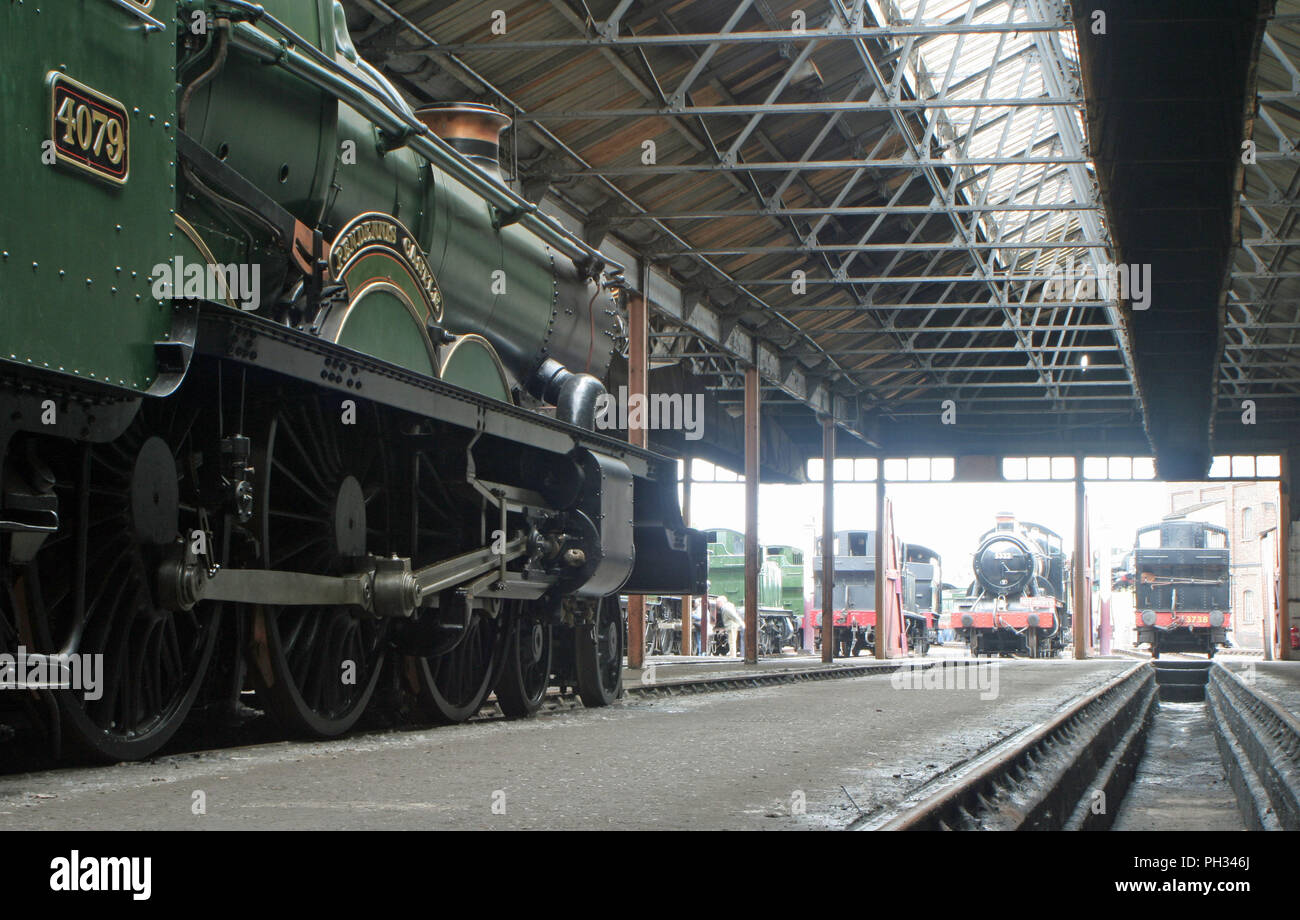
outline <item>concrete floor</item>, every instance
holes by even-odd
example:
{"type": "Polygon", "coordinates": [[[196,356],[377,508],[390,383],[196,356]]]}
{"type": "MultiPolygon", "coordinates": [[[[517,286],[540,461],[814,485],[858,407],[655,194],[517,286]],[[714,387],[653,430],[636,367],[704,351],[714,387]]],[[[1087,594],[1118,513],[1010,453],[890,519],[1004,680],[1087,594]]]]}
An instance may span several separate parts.
{"type": "Polygon", "coordinates": [[[1005,736],[1048,718],[1070,699],[1099,685],[1133,663],[1126,660],[1006,660],[997,673],[997,698],[977,688],[901,688],[885,675],[654,700],[631,700],[607,709],[560,712],[521,722],[487,722],[440,729],[370,734],[322,743],[280,743],[169,757],[150,763],[0,777],[0,829],[527,829],[799,829],[843,826],[859,814],[890,802],[1005,736]],[[197,793],[202,793],[207,814],[195,815],[197,793]]]}
{"type": "Polygon", "coordinates": [[[1284,661],[1242,660],[1229,658],[1220,660],[1223,664],[1245,680],[1253,687],[1264,692],[1284,709],[1294,715],[1300,716],[1300,661],[1284,661]]]}

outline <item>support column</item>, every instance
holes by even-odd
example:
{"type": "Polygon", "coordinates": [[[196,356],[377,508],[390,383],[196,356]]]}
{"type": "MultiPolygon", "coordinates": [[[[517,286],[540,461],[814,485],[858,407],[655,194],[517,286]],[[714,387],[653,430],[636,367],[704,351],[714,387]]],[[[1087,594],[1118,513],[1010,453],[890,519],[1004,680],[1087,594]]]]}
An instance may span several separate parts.
{"type": "MultiPolygon", "coordinates": [[[[629,298],[629,405],[635,396],[644,404],[648,381],[648,313],[645,290],[649,276],[647,267],[641,292],[631,292],[629,298]]],[[[645,618],[645,599],[643,595],[628,595],[628,668],[640,669],[644,662],[645,618]]],[[[629,412],[628,441],[635,446],[646,447],[647,433],[640,424],[634,424],[629,412]]]]}
{"type": "Polygon", "coordinates": [[[1277,539],[1279,564],[1277,618],[1278,660],[1295,660],[1300,654],[1291,649],[1290,628],[1292,623],[1290,603],[1291,590],[1290,583],[1290,548],[1291,522],[1297,518],[1292,506],[1293,498],[1290,477],[1291,472],[1290,451],[1282,451],[1280,455],[1279,508],[1278,535],[1277,539]]]}
{"type": "MultiPolygon", "coordinates": [[[[687,595],[681,597],[682,618],[681,637],[681,650],[683,655],[693,654],[694,649],[692,643],[692,597],[687,595]]],[[[682,514],[684,524],[689,528],[691,521],[691,507],[692,485],[691,467],[692,461],[690,454],[685,454],[684,461],[683,492],[682,497],[682,514]]],[[[702,652],[707,655],[707,630],[702,616],[701,626],[702,652]]]]}
{"type": "Polygon", "coordinates": [[[882,455],[877,461],[877,471],[875,501],[875,595],[874,601],[876,614],[874,652],[876,659],[883,660],[887,658],[889,650],[886,640],[889,631],[885,629],[885,614],[887,603],[887,580],[885,576],[886,552],[884,537],[886,489],[884,466],[885,459],[882,455]]]}
{"type": "Polygon", "coordinates": [[[760,408],[759,373],[756,365],[746,368],[744,390],[745,453],[745,627],[744,656],[747,664],[757,663],[758,633],[759,582],[758,503],[760,473],[759,468],[760,408]]]}
{"type": "Polygon", "coordinates": [[[1098,651],[1101,656],[1108,657],[1112,650],[1112,617],[1111,608],[1113,577],[1109,551],[1098,554],[1101,558],[1099,571],[1097,575],[1100,587],[1099,592],[1100,597],[1099,606],[1098,651]]]}
{"type": "Polygon", "coordinates": [[[822,641],[821,654],[823,663],[832,663],[834,650],[833,629],[834,566],[833,471],[836,433],[834,421],[829,415],[823,418],[823,479],[821,595],[821,631],[822,641]]]}
{"type": "MultiPolygon", "coordinates": [[[[1260,536],[1261,567],[1265,573],[1261,593],[1261,632],[1263,661],[1274,661],[1276,655],[1274,641],[1278,616],[1276,608],[1276,589],[1278,585],[1278,572],[1276,564],[1278,545],[1278,531],[1282,525],[1280,512],[1279,519],[1266,540],[1264,535],[1260,536]],[[1275,558],[1269,559],[1270,554],[1275,558]]],[[[1279,499],[1277,506],[1280,509],[1284,507],[1279,499]]]]}
{"type": "Polygon", "coordinates": [[[1090,597],[1087,589],[1086,566],[1086,514],[1085,487],[1082,472],[1082,457],[1076,457],[1075,498],[1075,547],[1072,586],[1073,632],[1074,659],[1087,659],[1088,647],[1088,622],[1090,618],[1090,597]]]}

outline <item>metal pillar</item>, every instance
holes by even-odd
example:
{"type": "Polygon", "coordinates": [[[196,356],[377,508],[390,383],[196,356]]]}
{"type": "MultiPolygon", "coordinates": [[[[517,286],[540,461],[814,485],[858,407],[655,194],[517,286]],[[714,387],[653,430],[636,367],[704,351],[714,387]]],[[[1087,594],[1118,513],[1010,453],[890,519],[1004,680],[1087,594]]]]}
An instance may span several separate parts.
{"type": "Polygon", "coordinates": [[[1082,457],[1077,457],[1076,462],[1075,493],[1075,545],[1072,599],[1073,615],[1073,636],[1074,658],[1080,660],[1086,659],[1088,651],[1090,608],[1090,596],[1087,589],[1086,564],[1086,509],[1084,481],[1082,475],[1082,457]]]}
{"type": "Polygon", "coordinates": [[[887,580],[885,576],[886,550],[884,538],[886,489],[885,485],[884,460],[883,456],[877,459],[876,493],[875,500],[875,628],[875,658],[883,660],[888,657],[888,649],[886,643],[888,632],[885,628],[885,610],[888,599],[886,593],[887,580]]]}
{"type": "Polygon", "coordinates": [[[834,655],[833,623],[834,571],[833,468],[835,449],[835,425],[832,417],[826,416],[823,420],[823,525],[822,529],[821,610],[822,662],[831,663],[834,655]]]}
{"type": "Polygon", "coordinates": [[[1112,648],[1112,616],[1111,611],[1112,583],[1113,577],[1109,553],[1100,553],[1101,558],[1098,575],[1100,589],[1098,643],[1099,654],[1104,657],[1110,656],[1112,648]]]}
{"type": "MultiPolygon", "coordinates": [[[[1271,531],[1260,535],[1260,548],[1261,566],[1265,573],[1261,594],[1261,631],[1263,660],[1272,662],[1275,658],[1274,637],[1278,615],[1276,608],[1277,595],[1276,590],[1278,585],[1276,564],[1278,540],[1278,531],[1282,525],[1280,510],[1278,523],[1271,531]],[[1272,554],[1273,560],[1268,559],[1268,554],[1272,554]],[[1265,539],[1268,535],[1267,546],[1265,539]]],[[[1283,509],[1283,504],[1279,501],[1276,507],[1283,509]]]]}
{"type": "MultiPolygon", "coordinates": [[[[640,394],[640,399],[645,401],[648,379],[648,314],[645,287],[643,283],[643,291],[630,293],[629,301],[629,401],[636,394],[640,394]]],[[[645,629],[645,600],[643,595],[628,595],[628,668],[639,669],[643,666],[645,629]]],[[[641,425],[634,424],[630,412],[628,426],[628,441],[635,446],[646,447],[647,433],[641,425]]],[[[645,274],[648,282],[648,269],[645,274]]]]}
{"type": "Polygon", "coordinates": [[[1279,564],[1277,618],[1278,660],[1295,660],[1298,654],[1291,649],[1290,636],[1291,619],[1289,574],[1290,562],[1289,542],[1291,531],[1291,522],[1296,518],[1292,506],[1291,467],[1289,451],[1280,451],[1279,504],[1278,535],[1277,539],[1279,564]]]}
{"type": "Polygon", "coordinates": [[[745,370],[744,393],[745,446],[745,625],[744,653],[746,664],[757,663],[758,635],[759,579],[758,504],[760,471],[759,466],[760,413],[759,373],[756,366],[750,366],[745,370]]]}
{"type": "MultiPolygon", "coordinates": [[[[681,651],[683,655],[692,654],[694,650],[692,643],[692,596],[686,595],[681,598],[682,619],[681,634],[681,651]]],[[[691,465],[691,458],[688,453],[684,459],[684,468],[682,506],[683,523],[690,527],[692,486],[691,465]]],[[[707,655],[707,633],[702,614],[701,631],[701,651],[707,655]]],[[[702,608],[706,605],[702,602],[702,608]]]]}

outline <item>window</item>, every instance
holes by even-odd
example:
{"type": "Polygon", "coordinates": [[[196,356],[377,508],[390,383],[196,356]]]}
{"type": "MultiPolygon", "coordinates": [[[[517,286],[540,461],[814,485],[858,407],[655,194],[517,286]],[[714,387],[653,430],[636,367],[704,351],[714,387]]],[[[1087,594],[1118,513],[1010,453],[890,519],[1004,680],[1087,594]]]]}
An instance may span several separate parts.
{"type": "Polygon", "coordinates": [[[1150,480],[1155,478],[1154,462],[1152,458],[1120,456],[1108,457],[1091,456],[1084,458],[1083,470],[1085,479],[1114,480],[1122,481],[1139,480],[1150,480]]]}
{"type": "Polygon", "coordinates": [[[1242,510],[1242,540],[1253,540],[1256,535],[1254,532],[1254,509],[1248,506],[1242,510]]]}
{"type": "Polygon", "coordinates": [[[1003,457],[1002,462],[1002,475],[1004,480],[1013,481],[1034,480],[1038,481],[1061,480],[1073,480],[1075,472],[1075,458],[1071,457],[1003,457]]]}
{"type": "Polygon", "coordinates": [[[1264,479],[1280,477],[1280,455],[1218,455],[1213,457],[1208,476],[1212,479],[1224,479],[1228,478],[1243,479],[1259,478],[1264,479]]]}
{"type": "Polygon", "coordinates": [[[1255,591],[1248,589],[1243,592],[1242,613],[1243,625],[1253,625],[1255,622],[1255,591]]]}

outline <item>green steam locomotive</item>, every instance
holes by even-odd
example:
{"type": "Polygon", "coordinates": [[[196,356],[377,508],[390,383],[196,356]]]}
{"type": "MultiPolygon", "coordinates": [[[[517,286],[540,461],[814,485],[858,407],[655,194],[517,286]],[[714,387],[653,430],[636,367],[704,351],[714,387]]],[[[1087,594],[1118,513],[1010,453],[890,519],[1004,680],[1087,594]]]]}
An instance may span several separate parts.
{"type": "Polygon", "coordinates": [[[682,524],[673,462],[592,430],[603,377],[618,344],[622,269],[508,188],[496,166],[497,141],[509,119],[484,104],[440,104],[413,110],[392,84],[357,54],[335,0],[75,0],[55,13],[30,2],[0,5],[0,556],[0,661],[37,660],[57,679],[0,697],[0,723],[39,730],[99,759],[144,758],[168,741],[199,700],[209,713],[231,708],[246,688],[292,733],[327,737],[347,731],[370,705],[420,711],[441,722],[467,719],[493,691],[507,716],[535,712],[550,683],[575,686],[590,706],[619,695],[624,635],[617,593],[704,593],[705,540],[682,524]],[[66,677],[99,674],[91,693],[66,677]]]}

